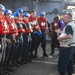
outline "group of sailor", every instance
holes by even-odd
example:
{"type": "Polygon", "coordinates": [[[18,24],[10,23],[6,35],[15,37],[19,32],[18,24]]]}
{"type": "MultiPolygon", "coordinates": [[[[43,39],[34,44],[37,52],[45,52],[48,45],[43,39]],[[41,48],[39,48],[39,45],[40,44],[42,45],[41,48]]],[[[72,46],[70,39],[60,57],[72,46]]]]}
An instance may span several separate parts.
{"type": "Polygon", "coordinates": [[[23,12],[23,9],[22,8],[18,8],[14,13],[11,12],[13,11],[9,9],[5,9],[5,6],[1,4],[0,5],[0,75],[10,75],[10,72],[15,70],[14,69],[13,67],[15,66],[18,67],[23,64],[27,64],[27,62],[31,62],[31,58],[36,58],[38,57],[37,50],[41,42],[41,46],[43,50],[43,57],[48,57],[48,56],[46,52],[46,36],[45,31],[48,30],[48,22],[46,17],[44,16],[46,15],[44,11],[41,11],[40,15],[39,15],[37,19],[36,15],[36,11],[35,10],[31,10],[29,14],[29,12],[23,12]]]}

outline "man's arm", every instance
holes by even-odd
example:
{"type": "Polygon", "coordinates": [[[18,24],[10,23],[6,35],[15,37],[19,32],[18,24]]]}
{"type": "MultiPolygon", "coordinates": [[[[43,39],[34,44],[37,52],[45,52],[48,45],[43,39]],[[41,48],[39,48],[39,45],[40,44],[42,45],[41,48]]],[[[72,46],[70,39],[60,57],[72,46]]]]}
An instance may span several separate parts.
{"type": "Polygon", "coordinates": [[[60,41],[72,38],[73,32],[72,27],[68,25],[65,30],[66,35],[62,37],[58,36],[60,37],[56,38],[60,41]]]}
{"type": "Polygon", "coordinates": [[[57,40],[60,41],[68,39],[70,39],[72,36],[73,35],[69,34],[63,37],[58,37],[57,40]]]}

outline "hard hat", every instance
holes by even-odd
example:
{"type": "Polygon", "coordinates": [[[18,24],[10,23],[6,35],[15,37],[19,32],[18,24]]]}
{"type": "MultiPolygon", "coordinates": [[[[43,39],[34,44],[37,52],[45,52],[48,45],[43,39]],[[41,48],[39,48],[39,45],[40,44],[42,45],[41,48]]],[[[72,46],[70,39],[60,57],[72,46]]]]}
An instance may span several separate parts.
{"type": "Polygon", "coordinates": [[[14,17],[15,16],[11,15],[11,18],[14,19],[14,17]]]}
{"type": "Polygon", "coordinates": [[[12,11],[8,9],[5,9],[4,13],[5,15],[8,14],[12,14],[12,11]]]}
{"type": "Polygon", "coordinates": [[[26,11],[23,15],[23,17],[30,17],[30,14],[27,12],[26,11]]]}
{"type": "Polygon", "coordinates": [[[59,19],[59,17],[57,15],[56,18],[55,16],[53,20],[58,21],[59,19]]]}
{"type": "Polygon", "coordinates": [[[19,17],[20,16],[19,12],[15,11],[17,12],[14,12],[13,16],[15,17],[19,17]]]}
{"type": "Polygon", "coordinates": [[[12,11],[10,9],[8,13],[11,14],[12,14],[12,11]]]}
{"type": "Polygon", "coordinates": [[[62,13],[60,14],[64,15],[69,12],[66,10],[62,10],[62,13]]]}
{"type": "Polygon", "coordinates": [[[23,13],[23,9],[22,8],[18,8],[17,11],[17,12],[22,13],[23,13]]]}
{"type": "Polygon", "coordinates": [[[0,5],[0,10],[1,10],[5,11],[5,7],[1,4],[0,5]]]}
{"type": "Polygon", "coordinates": [[[40,16],[45,16],[45,12],[43,10],[40,14],[40,16]]]}

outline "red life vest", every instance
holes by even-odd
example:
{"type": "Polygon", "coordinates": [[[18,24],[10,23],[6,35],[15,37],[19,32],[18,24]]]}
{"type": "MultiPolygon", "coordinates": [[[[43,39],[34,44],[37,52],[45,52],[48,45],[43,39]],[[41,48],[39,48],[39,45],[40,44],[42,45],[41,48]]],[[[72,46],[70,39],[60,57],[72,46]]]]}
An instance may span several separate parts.
{"type": "Polygon", "coordinates": [[[19,36],[18,31],[15,33],[14,32],[15,37],[18,37],[19,36]]]}
{"type": "Polygon", "coordinates": [[[14,34],[15,38],[19,36],[18,29],[18,28],[14,20],[13,21],[15,25],[15,33],[14,34]]]}
{"type": "Polygon", "coordinates": [[[15,23],[12,22],[12,19],[8,18],[5,17],[5,19],[8,25],[9,30],[9,34],[14,34],[16,32],[16,28],[15,23]]]}
{"type": "Polygon", "coordinates": [[[41,29],[42,30],[46,30],[47,22],[47,21],[46,17],[42,18],[40,15],[38,18],[38,22],[41,29]]]}
{"type": "Polygon", "coordinates": [[[14,30],[17,32],[14,33],[15,37],[18,37],[19,35],[17,25],[15,25],[16,29],[14,30]]]}
{"type": "Polygon", "coordinates": [[[38,27],[36,15],[35,17],[30,16],[29,21],[33,23],[33,29],[37,30],[37,25],[38,27]]]}
{"type": "Polygon", "coordinates": [[[0,35],[8,34],[9,32],[8,26],[4,17],[1,17],[0,20],[0,35]]]}
{"type": "Polygon", "coordinates": [[[54,30],[58,28],[58,22],[55,20],[54,19],[52,26],[52,30],[54,30]]]}
{"type": "Polygon", "coordinates": [[[24,33],[25,31],[24,27],[23,29],[23,24],[21,20],[14,19],[15,24],[17,25],[18,31],[20,33],[24,33]]]}
{"type": "Polygon", "coordinates": [[[23,19],[22,22],[23,20],[24,24],[23,26],[26,31],[24,34],[32,33],[33,31],[31,26],[28,22],[30,21],[28,20],[23,19]]]}

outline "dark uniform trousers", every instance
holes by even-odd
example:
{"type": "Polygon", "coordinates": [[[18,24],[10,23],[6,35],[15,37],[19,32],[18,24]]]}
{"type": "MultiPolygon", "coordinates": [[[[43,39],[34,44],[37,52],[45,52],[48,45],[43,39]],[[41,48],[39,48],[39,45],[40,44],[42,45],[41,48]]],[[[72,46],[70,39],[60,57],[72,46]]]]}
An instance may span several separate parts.
{"type": "Polygon", "coordinates": [[[42,30],[42,36],[41,37],[37,37],[37,41],[35,51],[35,56],[37,53],[37,49],[39,46],[41,42],[41,46],[43,50],[43,55],[46,54],[46,49],[45,51],[46,45],[46,35],[44,30],[42,30]]]}
{"type": "Polygon", "coordinates": [[[23,35],[21,34],[19,38],[19,46],[17,50],[17,59],[18,59],[22,56],[23,48],[23,35]]]}
{"type": "Polygon", "coordinates": [[[31,33],[32,42],[31,45],[30,56],[34,55],[33,54],[34,49],[35,51],[37,39],[36,32],[37,31],[35,31],[31,33]]]}
{"type": "Polygon", "coordinates": [[[73,53],[74,55],[74,47],[64,48],[66,47],[60,47],[59,54],[58,66],[58,70],[60,74],[61,75],[65,75],[66,71],[69,75],[73,73],[73,63],[74,59],[72,58],[74,58],[73,53]]]}
{"type": "Polygon", "coordinates": [[[19,61],[20,57],[21,58],[23,50],[23,34],[18,34],[20,35],[16,38],[15,51],[14,56],[14,60],[19,61]]]}
{"type": "Polygon", "coordinates": [[[1,46],[0,53],[0,72],[4,71],[3,70],[3,67],[5,62],[5,58],[6,46],[6,39],[5,41],[6,35],[2,35],[4,36],[0,36],[0,42],[1,46]]]}
{"type": "Polygon", "coordinates": [[[53,32],[51,44],[51,53],[54,53],[54,48],[57,47],[59,48],[59,44],[60,45],[58,40],[57,39],[57,33],[55,32],[53,32]]]}
{"type": "Polygon", "coordinates": [[[7,43],[6,51],[5,56],[6,57],[5,60],[7,66],[9,66],[10,62],[10,60],[11,62],[14,56],[15,48],[15,47],[14,35],[13,34],[9,34],[8,33],[7,38],[10,39],[11,43],[7,43]]]}
{"type": "Polygon", "coordinates": [[[28,45],[28,49],[26,57],[26,59],[29,59],[30,58],[30,54],[32,43],[31,33],[29,33],[29,37],[27,38],[29,38],[28,45]]]}
{"type": "Polygon", "coordinates": [[[27,34],[23,34],[23,47],[22,56],[22,60],[26,60],[25,59],[27,55],[29,43],[29,33],[27,34]]]}

